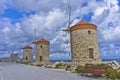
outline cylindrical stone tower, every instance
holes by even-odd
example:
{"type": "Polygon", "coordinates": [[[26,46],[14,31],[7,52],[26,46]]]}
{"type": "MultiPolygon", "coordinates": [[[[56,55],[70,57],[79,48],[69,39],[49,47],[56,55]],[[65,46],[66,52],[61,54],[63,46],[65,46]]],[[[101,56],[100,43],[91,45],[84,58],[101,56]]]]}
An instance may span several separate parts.
{"type": "Polygon", "coordinates": [[[96,25],[89,23],[83,20],[82,20],[75,25],[70,28],[71,41],[71,45],[72,61],[75,62],[87,62],[96,61],[94,62],[100,61],[98,53],[98,42],[97,33],[97,29],[96,25]]]}
{"type": "Polygon", "coordinates": [[[32,55],[33,51],[33,50],[31,46],[28,45],[24,47],[23,50],[23,57],[22,62],[25,63],[32,63],[33,57],[33,53],[32,55]]]}
{"type": "Polygon", "coordinates": [[[43,38],[41,39],[40,40],[36,42],[36,65],[42,65],[40,64],[44,65],[48,65],[49,63],[49,48],[50,44],[49,41],[48,41],[43,38]]]}
{"type": "Polygon", "coordinates": [[[18,58],[18,54],[13,54],[13,52],[10,56],[11,62],[17,62],[18,58]]]}

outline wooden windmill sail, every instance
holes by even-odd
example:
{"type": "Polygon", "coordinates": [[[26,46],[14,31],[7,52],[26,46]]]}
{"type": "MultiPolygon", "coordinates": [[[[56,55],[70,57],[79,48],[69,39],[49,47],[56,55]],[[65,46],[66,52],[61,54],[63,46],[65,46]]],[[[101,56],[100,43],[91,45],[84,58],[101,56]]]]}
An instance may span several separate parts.
{"type": "Polygon", "coordinates": [[[33,41],[32,39],[33,47],[33,54],[37,53],[36,52],[36,48],[35,46],[36,40],[36,29],[34,29],[33,36],[33,41]]]}
{"type": "MultiPolygon", "coordinates": [[[[68,40],[67,38],[67,45],[71,46],[68,48],[70,48],[69,55],[70,57],[72,52],[71,45],[71,36],[70,27],[71,15],[71,7],[68,3],[68,13],[69,11],[68,16],[68,24],[67,29],[59,30],[57,31],[65,31],[66,33],[67,34],[68,34],[69,38],[68,40]]],[[[66,35],[66,36],[67,36],[68,35],[66,35]]]]}
{"type": "Polygon", "coordinates": [[[68,22],[68,28],[62,31],[66,31],[68,33],[69,37],[68,44],[70,46],[70,50],[69,55],[70,57],[72,52],[71,43],[71,36],[70,27],[71,15],[71,6],[68,4],[69,17],[68,22]]]}
{"type": "Polygon", "coordinates": [[[35,44],[36,40],[36,28],[35,30],[34,28],[33,37],[32,43],[35,44]]]}

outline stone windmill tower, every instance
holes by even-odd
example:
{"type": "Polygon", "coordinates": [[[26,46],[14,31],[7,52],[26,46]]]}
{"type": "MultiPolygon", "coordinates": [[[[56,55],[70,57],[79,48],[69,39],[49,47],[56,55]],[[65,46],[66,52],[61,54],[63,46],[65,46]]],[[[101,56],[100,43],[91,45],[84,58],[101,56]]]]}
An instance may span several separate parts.
{"type": "Polygon", "coordinates": [[[33,57],[33,53],[32,55],[33,51],[33,50],[31,46],[28,45],[24,47],[23,50],[23,55],[22,62],[25,63],[32,63],[33,57]]]}
{"type": "Polygon", "coordinates": [[[97,33],[97,29],[96,25],[89,23],[83,20],[82,20],[76,24],[69,29],[70,33],[71,46],[72,62],[90,62],[94,61],[96,62],[100,61],[98,53],[98,42],[97,33]]]}
{"type": "Polygon", "coordinates": [[[47,42],[47,40],[43,38],[41,39],[40,40],[36,42],[36,65],[43,64],[41,65],[45,65],[49,64],[49,48],[50,44],[48,40],[47,42]]]}

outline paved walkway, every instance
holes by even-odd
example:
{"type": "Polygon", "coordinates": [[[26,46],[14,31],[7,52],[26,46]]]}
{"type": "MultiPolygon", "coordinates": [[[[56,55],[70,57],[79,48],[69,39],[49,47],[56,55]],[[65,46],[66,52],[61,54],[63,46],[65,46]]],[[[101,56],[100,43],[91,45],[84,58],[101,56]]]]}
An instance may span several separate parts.
{"type": "MultiPolygon", "coordinates": [[[[0,63],[0,80],[100,80],[100,79],[94,79],[86,77],[80,76],[77,74],[69,72],[56,70],[53,69],[43,68],[32,66],[24,65],[24,64],[8,63],[0,63]]],[[[104,80],[102,78],[101,80],[104,80]]]]}

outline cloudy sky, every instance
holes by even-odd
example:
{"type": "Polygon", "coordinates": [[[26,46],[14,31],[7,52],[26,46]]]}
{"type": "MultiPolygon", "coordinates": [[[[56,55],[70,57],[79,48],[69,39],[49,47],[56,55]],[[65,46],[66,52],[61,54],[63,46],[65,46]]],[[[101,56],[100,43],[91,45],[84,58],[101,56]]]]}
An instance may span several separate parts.
{"type": "Polygon", "coordinates": [[[50,59],[70,59],[68,51],[69,51],[69,48],[67,42],[67,35],[65,32],[59,31],[57,30],[61,30],[67,28],[68,16],[68,3],[70,4],[72,8],[71,13],[71,25],[73,25],[83,19],[87,21],[97,25],[98,30],[99,46],[100,50],[99,48],[100,53],[99,54],[101,58],[120,58],[120,0],[0,0],[0,56],[3,57],[8,57],[9,55],[13,50],[20,55],[22,54],[21,48],[28,44],[32,46],[31,41],[32,43],[34,31],[36,31],[36,40],[38,40],[42,38],[43,37],[48,40],[50,41],[51,45],[50,55],[50,59]]]}

